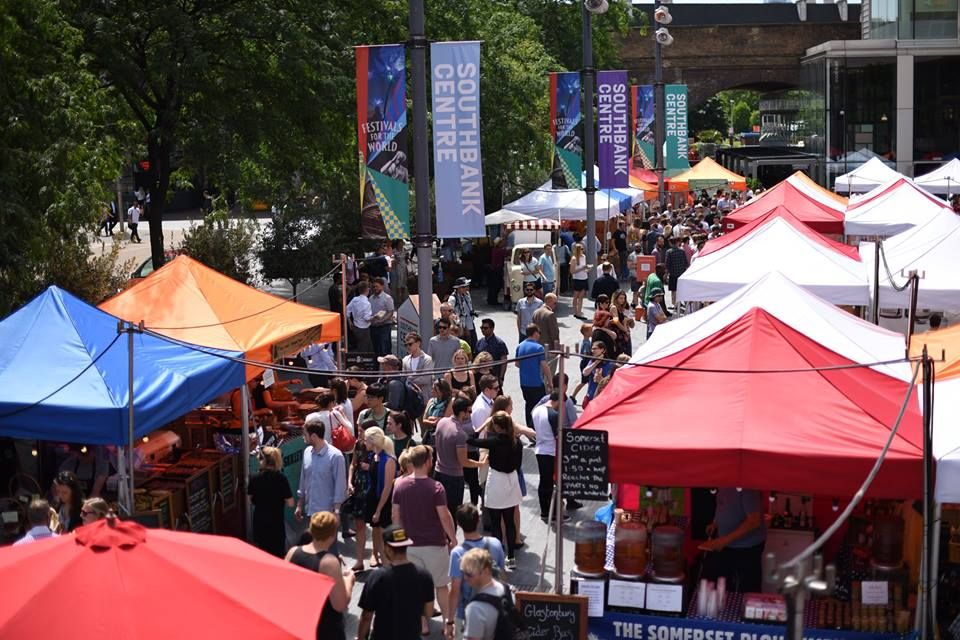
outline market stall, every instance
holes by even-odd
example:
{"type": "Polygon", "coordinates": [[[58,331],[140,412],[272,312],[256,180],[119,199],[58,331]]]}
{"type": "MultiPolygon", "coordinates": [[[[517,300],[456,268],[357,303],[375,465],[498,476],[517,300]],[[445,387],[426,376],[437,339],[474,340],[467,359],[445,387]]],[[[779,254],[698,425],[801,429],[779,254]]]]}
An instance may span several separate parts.
{"type": "MultiPolygon", "coordinates": [[[[503,210],[524,214],[536,218],[544,218],[560,220],[586,221],[586,192],[580,189],[552,189],[552,181],[546,181],[543,185],[518,199],[503,206],[503,210]]],[[[602,221],[618,216],[637,202],[642,201],[642,195],[634,202],[634,196],[615,190],[597,190],[594,196],[596,219],[602,221]]],[[[637,190],[638,195],[644,193],[637,190]]]]}
{"type": "Polygon", "coordinates": [[[847,305],[867,305],[869,300],[867,271],[856,249],[825,237],[799,220],[785,207],[778,206],[746,225],[707,242],[694,257],[690,266],[678,279],[677,298],[682,301],[713,301],[730,294],[764,273],[778,271],[803,287],[834,304],[847,305]]]}
{"type": "MultiPolygon", "coordinates": [[[[251,390],[255,399],[269,392],[273,400],[293,403],[296,397],[271,372],[262,378],[264,368],[257,363],[277,363],[314,343],[339,341],[341,334],[341,315],[267,294],[234,280],[182,254],[130,288],[100,305],[101,309],[136,322],[143,321],[148,330],[186,343],[240,352],[247,361],[246,374],[253,387],[242,385],[240,391],[189,414],[169,426],[188,450],[198,449],[242,455],[250,443],[249,433],[251,411],[243,409],[244,394],[251,390]]],[[[304,443],[301,434],[302,417],[311,410],[311,403],[305,402],[297,407],[261,421],[264,432],[264,443],[280,447],[296,491],[304,443]]],[[[166,481],[171,472],[175,475],[176,494],[189,499],[192,476],[169,470],[162,462],[150,468],[153,491],[173,491],[175,487],[166,481]]],[[[255,469],[255,459],[250,458],[247,463],[237,460],[238,490],[242,496],[250,468],[255,469]]],[[[218,532],[240,533],[241,529],[236,509],[232,518],[223,520],[226,526],[213,528],[218,532]]]]}
{"type": "Polygon", "coordinates": [[[951,196],[960,193],[960,159],[954,158],[948,162],[931,172],[915,178],[916,184],[930,192],[939,195],[951,196]]]}
{"type": "Polygon", "coordinates": [[[670,178],[668,188],[669,192],[697,191],[704,189],[711,191],[719,188],[737,191],[745,191],[747,187],[745,178],[727,169],[716,162],[711,157],[706,157],[688,170],[670,178]]]}
{"type": "Polygon", "coordinates": [[[877,187],[888,182],[905,177],[875,155],[853,170],[835,179],[835,191],[842,193],[860,194],[868,192],[877,187]]]}
{"type": "Polygon", "coordinates": [[[815,191],[804,182],[791,176],[731,212],[723,218],[724,228],[728,230],[736,229],[764,216],[777,207],[782,207],[790,212],[797,219],[819,233],[841,235],[843,231],[843,205],[815,191]]]}
{"type": "MultiPolygon", "coordinates": [[[[928,221],[882,241],[883,261],[879,269],[879,307],[909,309],[911,292],[910,287],[900,290],[906,283],[908,273],[912,270],[917,270],[920,276],[917,301],[918,308],[942,311],[960,311],[960,282],[957,278],[956,259],[960,252],[960,218],[947,209],[936,212],[928,221]]],[[[874,251],[873,243],[865,242],[860,244],[860,252],[867,264],[873,291],[874,251]]]]}
{"type": "Polygon", "coordinates": [[[660,326],[579,418],[573,430],[597,430],[608,434],[610,482],[648,486],[645,503],[619,504],[621,511],[609,529],[598,523],[574,530],[577,591],[601,602],[590,622],[591,631],[606,638],[714,637],[757,638],[783,635],[784,600],[768,590],[740,593],[735,582],[708,582],[700,572],[722,548],[706,546],[703,519],[690,507],[691,493],[661,487],[715,487],[720,495],[757,494],[766,547],[781,563],[791,559],[837,517],[836,509],[860,487],[896,424],[890,449],[863,503],[837,537],[830,559],[838,566],[838,589],[828,597],[815,597],[804,610],[808,637],[825,638],[895,637],[912,629],[911,606],[918,570],[917,517],[907,501],[922,495],[922,420],[901,336],[869,324],[816,297],[780,274],[772,273],[702,310],[660,326]]]}
{"type": "Polygon", "coordinates": [[[872,236],[889,237],[926,222],[944,210],[950,211],[947,203],[931,195],[908,178],[901,177],[880,185],[863,196],[849,203],[846,209],[843,225],[845,232],[848,236],[872,236]]]}
{"type": "MultiPolygon", "coordinates": [[[[241,356],[239,352],[214,349],[201,351],[146,333],[120,334],[119,319],[84,302],[57,287],[52,287],[0,322],[0,436],[77,444],[92,447],[96,445],[137,446],[142,450],[151,449],[165,441],[163,437],[150,442],[148,434],[244,383],[244,366],[230,359],[241,356]]],[[[113,455],[119,474],[106,487],[107,494],[129,504],[129,476],[126,472],[131,459],[128,448],[127,455],[113,455]]],[[[142,455],[133,454],[135,468],[143,462],[142,455]]]]}

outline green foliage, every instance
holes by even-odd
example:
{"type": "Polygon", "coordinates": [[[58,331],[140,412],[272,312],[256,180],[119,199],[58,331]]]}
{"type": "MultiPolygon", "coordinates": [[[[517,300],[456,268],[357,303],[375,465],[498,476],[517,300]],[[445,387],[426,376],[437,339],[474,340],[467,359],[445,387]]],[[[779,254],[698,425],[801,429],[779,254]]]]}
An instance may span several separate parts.
{"type": "Polygon", "coordinates": [[[750,106],[743,102],[737,102],[732,109],[731,119],[732,125],[735,133],[738,133],[750,130],[750,125],[751,111],[750,106]]]}
{"type": "Polygon", "coordinates": [[[753,110],[750,115],[750,123],[751,127],[755,126],[759,126],[761,123],[761,114],[759,110],[753,110]]]}
{"type": "Polygon", "coordinates": [[[185,233],[179,248],[181,252],[224,274],[244,283],[254,284],[256,280],[255,266],[253,259],[258,227],[254,220],[241,218],[229,220],[221,228],[212,221],[206,221],[202,224],[192,226],[185,233]]]}
{"type": "Polygon", "coordinates": [[[118,116],[112,104],[102,100],[97,75],[88,67],[89,60],[80,54],[82,35],[63,20],[58,3],[51,0],[0,0],[0,123],[0,257],[0,316],[5,315],[50,284],[58,283],[93,302],[99,301],[103,288],[82,280],[87,272],[92,280],[114,267],[91,259],[86,235],[95,228],[105,202],[111,197],[103,186],[119,172],[121,157],[117,138],[118,116]]]}
{"type": "Polygon", "coordinates": [[[753,90],[746,90],[732,89],[723,91],[717,93],[716,97],[724,104],[729,116],[729,111],[731,102],[735,105],[740,102],[746,103],[751,111],[759,109],[760,92],[753,90]]]}
{"type": "Polygon", "coordinates": [[[697,109],[691,112],[689,116],[689,127],[691,131],[703,131],[707,130],[726,131],[728,126],[729,120],[723,102],[716,96],[709,99],[705,102],[697,109]]]}
{"type": "Polygon", "coordinates": [[[102,250],[92,254],[86,245],[72,244],[59,254],[57,260],[51,262],[46,273],[46,277],[50,284],[54,284],[93,304],[98,304],[122,291],[136,265],[136,260],[132,258],[121,263],[120,258],[121,241],[115,239],[102,243],[102,250]]]}
{"type": "Polygon", "coordinates": [[[722,142],[724,136],[719,130],[704,130],[696,134],[697,139],[701,142],[712,143],[722,142]]]}

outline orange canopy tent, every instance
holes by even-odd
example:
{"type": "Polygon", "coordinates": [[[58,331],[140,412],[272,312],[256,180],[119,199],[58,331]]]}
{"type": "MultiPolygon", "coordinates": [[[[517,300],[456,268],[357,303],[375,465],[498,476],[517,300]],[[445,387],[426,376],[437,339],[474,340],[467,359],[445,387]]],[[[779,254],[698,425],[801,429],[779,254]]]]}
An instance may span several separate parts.
{"type": "MultiPolygon", "coordinates": [[[[270,362],[293,353],[314,342],[335,342],[341,338],[340,318],[339,314],[300,304],[262,292],[222,274],[182,254],[130,288],[99,305],[102,310],[132,322],[143,321],[148,329],[178,340],[198,345],[243,352],[247,359],[263,362],[270,362]]],[[[247,365],[247,377],[251,378],[259,373],[260,368],[247,365]]]]}
{"type": "Polygon", "coordinates": [[[723,167],[710,158],[706,157],[690,169],[671,178],[668,183],[668,191],[679,192],[692,190],[718,188],[723,187],[740,191],[746,191],[745,178],[723,167]]]}

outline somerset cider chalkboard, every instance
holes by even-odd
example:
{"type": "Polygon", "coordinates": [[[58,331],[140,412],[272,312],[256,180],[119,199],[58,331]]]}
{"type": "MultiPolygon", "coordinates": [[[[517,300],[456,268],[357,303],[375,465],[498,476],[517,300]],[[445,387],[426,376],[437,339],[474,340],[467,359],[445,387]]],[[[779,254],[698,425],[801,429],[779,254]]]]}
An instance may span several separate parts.
{"type": "Polygon", "coordinates": [[[586,640],[588,619],[587,612],[588,599],[583,596],[575,596],[530,592],[516,592],[516,606],[526,625],[523,636],[526,640],[586,640]]]}
{"type": "Polygon", "coordinates": [[[197,533],[213,533],[213,527],[212,504],[211,506],[212,494],[210,484],[210,473],[205,470],[189,481],[187,485],[187,510],[191,531],[197,533]]]}
{"type": "Polygon", "coordinates": [[[563,434],[562,471],[563,495],[575,498],[593,500],[607,500],[609,496],[608,477],[609,464],[608,445],[608,435],[606,431],[582,429],[564,429],[563,434]]]}

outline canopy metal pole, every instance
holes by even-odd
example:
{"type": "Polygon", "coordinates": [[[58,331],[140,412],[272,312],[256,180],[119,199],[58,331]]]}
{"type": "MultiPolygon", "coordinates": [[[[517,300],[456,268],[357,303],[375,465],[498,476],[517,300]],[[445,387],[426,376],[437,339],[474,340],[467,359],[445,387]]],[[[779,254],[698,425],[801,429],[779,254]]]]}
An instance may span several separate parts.
{"type": "Polygon", "coordinates": [[[558,389],[560,396],[559,400],[560,404],[558,412],[558,427],[556,453],[556,490],[552,515],[555,519],[556,533],[555,566],[556,574],[554,588],[555,593],[563,594],[563,494],[562,490],[563,432],[565,421],[565,396],[566,392],[565,375],[565,366],[567,347],[563,346],[561,351],[552,353],[559,353],[558,376],[559,380],[558,389]]]}
{"type": "Polygon", "coordinates": [[[927,346],[924,345],[922,355],[923,376],[922,389],[923,430],[923,488],[924,496],[923,509],[924,529],[923,558],[921,576],[921,590],[923,594],[923,608],[918,610],[918,616],[922,616],[921,637],[928,637],[934,635],[936,622],[931,616],[934,606],[932,600],[932,586],[936,578],[933,572],[934,557],[932,553],[936,531],[934,527],[933,488],[932,425],[933,400],[932,395],[932,386],[934,375],[933,360],[928,356],[927,346]]]}
{"type": "Polygon", "coordinates": [[[134,490],[135,486],[134,471],[135,404],[134,387],[134,333],[143,333],[144,325],[142,321],[137,325],[119,320],[117,329],[119,333],[128,333],[128,403],[127,456],[127,474],[124,480],[128,493],[125,506],[129,515],[134,515],[134,490]]]}
{"type": "Polygon", "coordinates": [[[347,259],[346,254],[340,253],[341,273],[341,308],[342,336],[341,347],[338,351],[338,369],[345,370],[344,361],[344,354],[347,348],[348,342],[348,323],[346,307],[347,305],[347,275],[346,271],[347,259]]]}
{"type": "Polygon", "coordinates": [[[873,296],[872,323],[879,326],[879,310],[880,306],[879,299],[880,258],[881,244],[882,240],[876,236],[874,244],[874,267],[873,296]]]}
{"type": "Polygon", "coordinates": [[[241,388],[241,412],[242,416],[241,425],[241,474],[244,499],[244,534],[247,541],[252,541],[252,535],[250,498],[247,492],[250,476],[250,444],[249,440],[250,430],[250,395],[249,388],[245,381],[241,388]]]}

